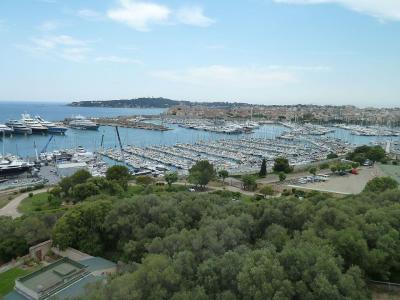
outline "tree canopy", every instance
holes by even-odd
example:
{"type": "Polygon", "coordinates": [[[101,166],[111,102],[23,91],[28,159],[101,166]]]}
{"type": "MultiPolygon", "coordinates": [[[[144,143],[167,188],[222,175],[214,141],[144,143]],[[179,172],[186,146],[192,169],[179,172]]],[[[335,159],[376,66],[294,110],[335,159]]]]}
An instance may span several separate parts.
{"type": "Polygon", "coordinates": [[[376,177],[368,182],[364,190],[364,191],[369,192],[383,192],[387,190],[393,189],[397,189],[399,185],[399,183],[394,179],[390,177],[376,177]]]}
{"type": "Polygon", "coordinates": [[[349,160],[350,160],[363,164],[367,159],[374,162],[379,162],[385,160],[386,156],[385,150],[380,146],[370,146],[364,145],[356,148],[345,157],[349,160]]]}
{"type": "MultiPolygon", "coordinates": [[[[92,255],[101,256],[120,263],[121,273],[107,279],[107,284],[101,281],[89,286],[82,299],[250,299],[370,299],[366,284],[367,279],[396,281],[400,272],[400,204],[400,190],[386,180],[377,184],[378,188],[368,188],[361,194],[338,198],[316,192],[311,193],[302,192],[302,200],[295,198],[297,194],[258,200],[236,193],[225,191],[203,193],[177,192],[168,189],[168,193],[156,193],[141,186],[129,187],[129,192],[119,193],[112,197],[103,191],[108,189],[109,179],[96,177],[86,179],[85,183],[94,184],[102,193],[79,202],[65,211],[49,214],[26,216],[15,219],[0,216],[0,261],[5,262],[18,255],[26,254],[29,246],[50,238],[62,249],[73,247],[92,255]]],[[[56,190],[54,197],[63,192],[56,190]]],[[[71,192],[77,187],[72,185],[71,192]]]]}
{"type": "Polygon", "coordinates": [[[283,157],[279,157],[275,159],[273,168],[274,172],[280,173],[278,172],[290,173],[294,170],[290,167],[288,159],[283,157]]]}
{"type": "Polygon", "coordinates": [[[263,158],[259,174],[260,177],[265,177],[267,174],[267,169],[266,160],[267,159],[263,158]]]}
{"type": "Polygon", "coordinates": [[[171,187],[173,183],[178,181],[178,173],[176,172],[169,172],[171,173],[167,173],[164,177],[165,181],[168,183],[169,187],[171,187]]]}
{"type": "Polygon", "coordinates": [[[214,167],[209,161],[205,160],[201,161],[199,161],[189,169],[189,178],[188,176],[189,182],[190,182],[203,188],[213,179],[215,178],[215,172],[216,174],[214,167]]]}

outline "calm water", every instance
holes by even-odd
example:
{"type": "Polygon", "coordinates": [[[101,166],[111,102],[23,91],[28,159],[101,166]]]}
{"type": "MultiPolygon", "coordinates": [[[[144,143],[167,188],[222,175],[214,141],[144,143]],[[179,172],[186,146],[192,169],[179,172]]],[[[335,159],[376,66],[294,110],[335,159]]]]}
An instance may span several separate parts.
{"type": "MultiPolygon", "coordinates": [[[[266,125],[256,130],[253,134],[233,135],[229,135],[213,133],[182,128],[175,125],[167,125],[174,130],[164,132],[122,128],[120,130],[121,139],[124,145],[131,145],[144,146],[160,144],[167,145],[171,145],[177,143],[193,143],[199,140],[212,140],[224,138],[241,138],[244,136],[251,136],[267,138],[274,138],[287,129],[281,126],[275,125],[266,125]]],[[[90,117],[129,115],[153,115],[162,113],[164,109],[135,109],[113,108],[93,108],[69,107],[62,104],[36,103],[12,103],[0,102],[0,123],[3,123],[12,118],[20,118],[21,113],[29,113],[32,115],[41,115],[43,118],[56,121],[79,114],[90,117]]],[[[82,146],[92,151],[100,147],[102,137],[104,134],[104,148],[111,148],[118,147],[115,129],[111,127],[102,126],[98,131],[84,131],[69,129],[65,136],[55,136],[48,146],[48,151],[58,149],[75,148],[73,147],[82,146]]],[[[24,157],[30,156],[34,156],[34,143],[36,143],[39,153],[48,141],[51,136],[30,135],[32,136],[17,136],[10,138],[6,138],[4,146],[6,153],[10,153],[17,154],[24,157]]],[[[380,140],[386,140],[389,138],[381,138],[352,136],[349,131],[341,129],[336,129],[335,133],[329,135],[343,139],[357,145],[364,144],[380,140]]],[[[1,148],[3,142],[0,142],[1,148]]]]}
{"type": "Polygon", "coordinates": [[[108,108],[74,107],[69,107],[64,104],[23,102],[0,102],[0,123],[3,123],[10,119],[20,119],[22,113],[28,113],[33,116],[38,115],[50,121],[60,121],[67,117],[71,117],[80,114],[89,117],[101,117],[125,115],[157,115],[163,112],[165,109],[144,109],[122,108],[108,108]]]}

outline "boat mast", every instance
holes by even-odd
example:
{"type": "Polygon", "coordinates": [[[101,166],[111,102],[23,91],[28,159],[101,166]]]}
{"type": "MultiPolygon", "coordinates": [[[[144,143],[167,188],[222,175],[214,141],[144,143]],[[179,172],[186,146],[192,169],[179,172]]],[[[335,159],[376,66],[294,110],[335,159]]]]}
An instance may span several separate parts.
{"type": "Polygon", "coordinates": [[[2,159],[6,158],[5,157],[5,131],[3,131],[2,147],[2,159]]]}

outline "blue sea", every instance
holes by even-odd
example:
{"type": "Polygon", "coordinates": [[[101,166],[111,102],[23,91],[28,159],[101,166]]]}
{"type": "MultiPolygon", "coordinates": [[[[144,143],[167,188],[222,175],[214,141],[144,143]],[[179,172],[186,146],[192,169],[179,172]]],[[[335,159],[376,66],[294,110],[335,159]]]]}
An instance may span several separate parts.
{"type": "MultiPolygon", "coordinates": [[[[67,117],[71,117],[79,114],[88,117],[107,117],[125,115],[157,115],[165,111],[162,109],[139,109],[117,108],[100,108],[70,107],[60,103],[14,102],[0,102],[0,123],[4,123],[10,119],[20,119],[22,113],[28,113],[32,115],[39,115],[44,118],[51,121],[60,121],[67,117]]],[[[142,147],[150,145],[170,145],[178,143],[194,143],[199,140],[212,140],[224,138],[241,138],[244,136],[250,136],[268,138],[274,138],[278,136],[287,129],[278,125],[266,125],[259,128],[253,134],[233,135],[229,135],[200,131],[178,127],[177,125],[167,124],[173,130],[162,132],[137,129],[120,128],[120,134],[123,145],[134,145],[142,147]]],[[[78,146],[82,146],[91,151],[98,149],[104,134],[104,148],[111,148],[118,147],[118,143],[116,133],[114,127],[101,126],[98,131],[85,131],[69,129],[65,136],[55,136],[49,144],[47,150],[76,148],[78,146]]],[[[35,152],[33,147],[36,143],[39,153],[49,141],[50,135],[40,135],[22,136],[16,135],[12,137],[6,137],[5,140],[0,142],[1,148],[3,142],[6,153],[16,154],[25,157],[33,157],[35,152]]],[[[357,145],[364,144],[368,144],[375,141],[386,140],[389,138],[383,138],[352,136],[349,131],[336,128],[334,133],[329,134],[357,145]]]]}

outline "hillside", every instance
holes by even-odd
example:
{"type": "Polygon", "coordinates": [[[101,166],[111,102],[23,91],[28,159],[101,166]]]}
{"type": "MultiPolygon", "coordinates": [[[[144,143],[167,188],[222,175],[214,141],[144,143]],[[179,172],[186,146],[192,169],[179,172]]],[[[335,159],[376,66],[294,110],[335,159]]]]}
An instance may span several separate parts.
{"type": "Polygon", "coordinates": [[[82,107],[102,107],[125,108],[167,108],[172,107],[178,105],[200,105],[210,107],[230,107],[244,105],[249,105],[245,103],[212,102],[194,102],[177,100],[173,100],[161,97],[157,98],[150,98],[144,97],[142,98],[129,99],[111,100],[103,100],[81,101],[76,101],[69,104],[67,106],[82,107]]]}

